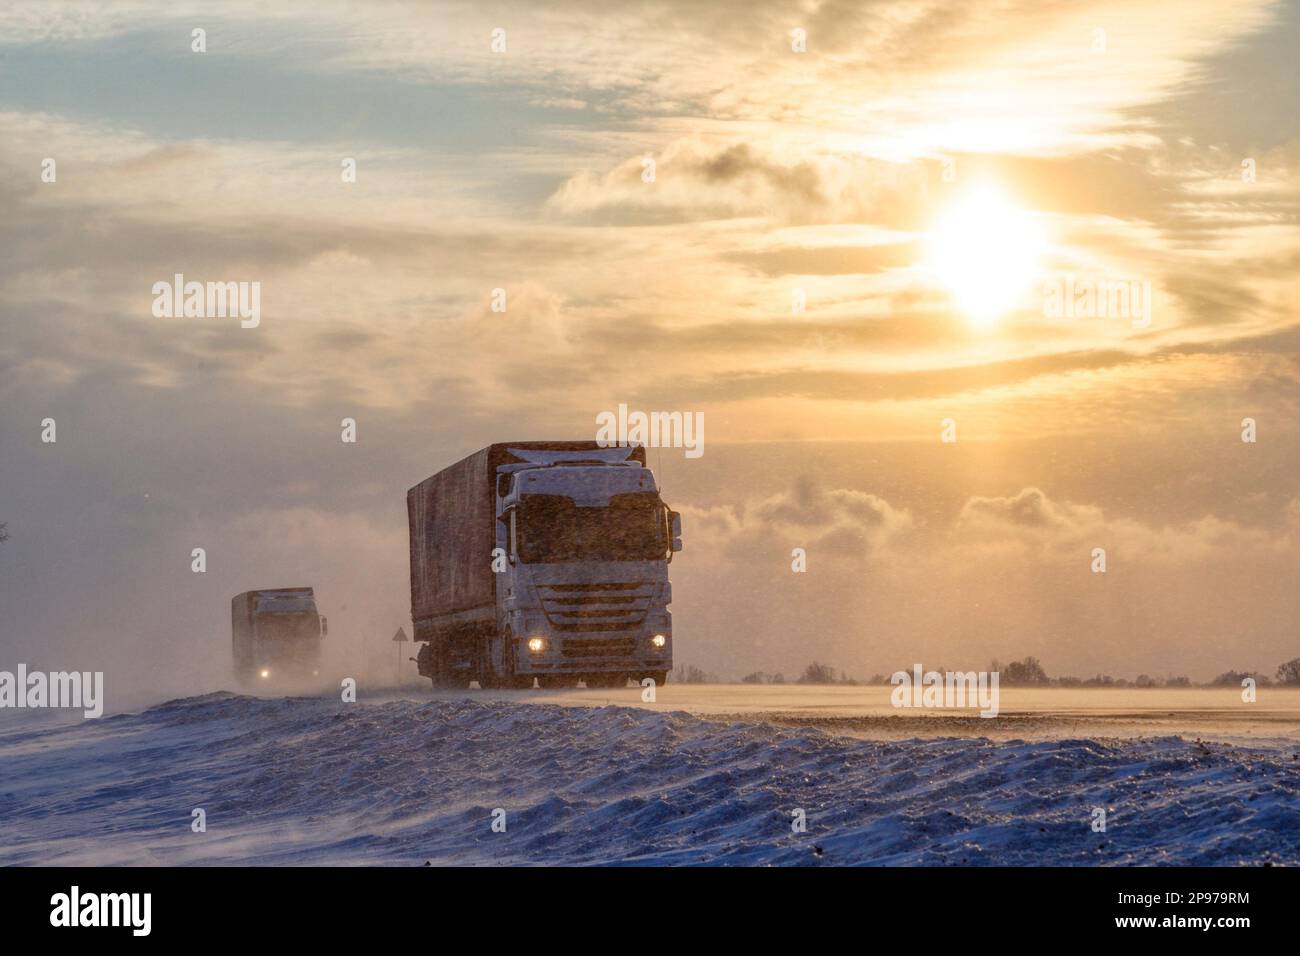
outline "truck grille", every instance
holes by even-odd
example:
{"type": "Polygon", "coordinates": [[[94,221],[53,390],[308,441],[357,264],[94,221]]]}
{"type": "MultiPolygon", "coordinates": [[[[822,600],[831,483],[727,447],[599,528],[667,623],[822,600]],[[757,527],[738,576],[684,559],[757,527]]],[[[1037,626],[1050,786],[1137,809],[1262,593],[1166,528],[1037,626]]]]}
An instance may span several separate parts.
{"type": "Polygon", "coordinates": [[[634,629],[640,627],[646,618],[654,588],[653,584],[621,583],[539,585],[539,590],[544,611],[549,622],[558,630],[576,632],[603,632],[634,629]]]}
{"type": "Polygon", "coordinates": [[[631,657],[635,648],[634,638],[596,638],[592,639],[574,638],[566,638],[562,643],[561,654],[566,657],[631,657]]]}

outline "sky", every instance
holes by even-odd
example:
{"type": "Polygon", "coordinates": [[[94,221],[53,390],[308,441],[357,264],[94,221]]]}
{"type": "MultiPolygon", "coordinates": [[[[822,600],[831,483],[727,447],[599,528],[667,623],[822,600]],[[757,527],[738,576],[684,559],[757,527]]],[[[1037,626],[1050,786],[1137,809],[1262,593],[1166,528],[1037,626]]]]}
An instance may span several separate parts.
{"type": "Polygon", "coordinates": [[[672,563],[675,658],[727,678],[758,670],[796,675],[813,658],[860,677],[912,666],[976,668],[1032,653],[1052,673],[1211,677],[1229,669],[1271,671],[1300,652],[1300,432],[1297,428],[1300,264],[1299,5],[1273,2],[708,3],[14,3],[0,9],[0,451],[0,668],[106,669],[110,688],[189,691],[229,685],[229,597],[246,588],[313,585],[338,645],[390,657],[392,630],[409,622],[405,489],[491,441],[595,438],[596,416],[617,407],[705,414],[705,454],[650,450],[668,502],[685,516],[684,551],[672,563]],[[260,282],[261,322],[154,316],[152,286],[179,273],[191,280],[260,282]],[[1121,315],[1060,314],[1049,305],[1067,282],[1116,284],[1135,296],[1121,315]],[[340,442],[341,419],[356,419],[357,442],[340,442]],[[207,550],[207,572],[191,572],[192,548],[207,550]],[[791,571],[792,548],[806,549],[807,572],[791,571]]]}

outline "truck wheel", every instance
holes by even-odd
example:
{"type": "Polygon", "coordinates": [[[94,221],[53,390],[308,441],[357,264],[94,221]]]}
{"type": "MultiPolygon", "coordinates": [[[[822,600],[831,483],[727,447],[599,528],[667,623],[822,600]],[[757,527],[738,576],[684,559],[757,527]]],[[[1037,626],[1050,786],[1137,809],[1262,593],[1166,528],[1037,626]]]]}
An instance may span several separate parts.
{"type": "Polygon", "coordinates": [[[504,683],[503,677],[495,672],[491,658],[491,637],[483,636],[474,642],[474,655],[473,680],[477,681],[481,690],[499,689],[504,683]]]}
{"type": "Polygon", "coordinates": [[[453,689],[457,687],[457,682],[452,674],[450,664],[450,650],[447,639],[443,637],[438,639],[431,643],[434,673],[431,677],[433,687],[437,689],[453,689]]]}
{"type": "Polygon", "coordinates": [[[503,637],[507,660],[506,663],[507,675],[499,680],[498,686],[514,689],[532,689],[534,679],[532,675],[516,675],[517,663],[517,651],[512,630],[506,629],[503,637]]]}
{"type": "Polygon", "coordinates": [[[538,678],[540,687],[548,689],[555,689],[575,686],[577,678],[572,676],[564,675],[543,675],[538,678]]]}

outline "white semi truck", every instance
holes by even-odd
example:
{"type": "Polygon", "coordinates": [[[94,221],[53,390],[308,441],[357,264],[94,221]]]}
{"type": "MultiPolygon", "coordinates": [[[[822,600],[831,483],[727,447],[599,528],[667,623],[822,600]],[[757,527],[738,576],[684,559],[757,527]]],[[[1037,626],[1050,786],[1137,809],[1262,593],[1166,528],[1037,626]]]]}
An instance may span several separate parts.
{"type": "Polygon", "coordinates": [[[672,666],[671,588],[667,565],[681,548],[681,517],[664,504],[642,447],[603,447],[592,441],[495,443],[430,477],[407,492],[414,640],[424,643],[416,659],[419,673],[438,686],[531,687],[535,678],[543,686],[561,686],[583,680],[590,686],[614,686],[649,677],[663,685],[672,666]]]}
{"type": "Polygon", "coordinates": [[[232,598],[232,647],[236,675],[244,683],[279,682],[316,676],[319,670],[322,638],[328,631],[327,621],[317,613],[313,589],[309,587],[249,590],[232,598]]]}

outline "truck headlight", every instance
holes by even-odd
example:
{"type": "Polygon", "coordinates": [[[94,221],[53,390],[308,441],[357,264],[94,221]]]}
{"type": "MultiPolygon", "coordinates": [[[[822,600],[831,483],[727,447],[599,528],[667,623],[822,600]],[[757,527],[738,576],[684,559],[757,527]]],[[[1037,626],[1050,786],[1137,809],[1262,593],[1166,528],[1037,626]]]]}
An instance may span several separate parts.
{"type": "Polygon", "coordinates": [[[651,642],[652,646],[658,649],[662,649],[666,646],[667,640],[666,636],[662,634],[657,634],[652,637],[651,642]]]}
{"type": "Polygon", "coordinates": [[[268,669],[264,669],[260,671],[260,677],[264,679],[269,677],[270,673],[268,669]]]}
{"type": "Polygon", "coordinates": [[[527,645],[530,652],[536,654],[542,653],[545,649],[545,641],[539,637],[534,637],[528,640],[527,645]]]}

